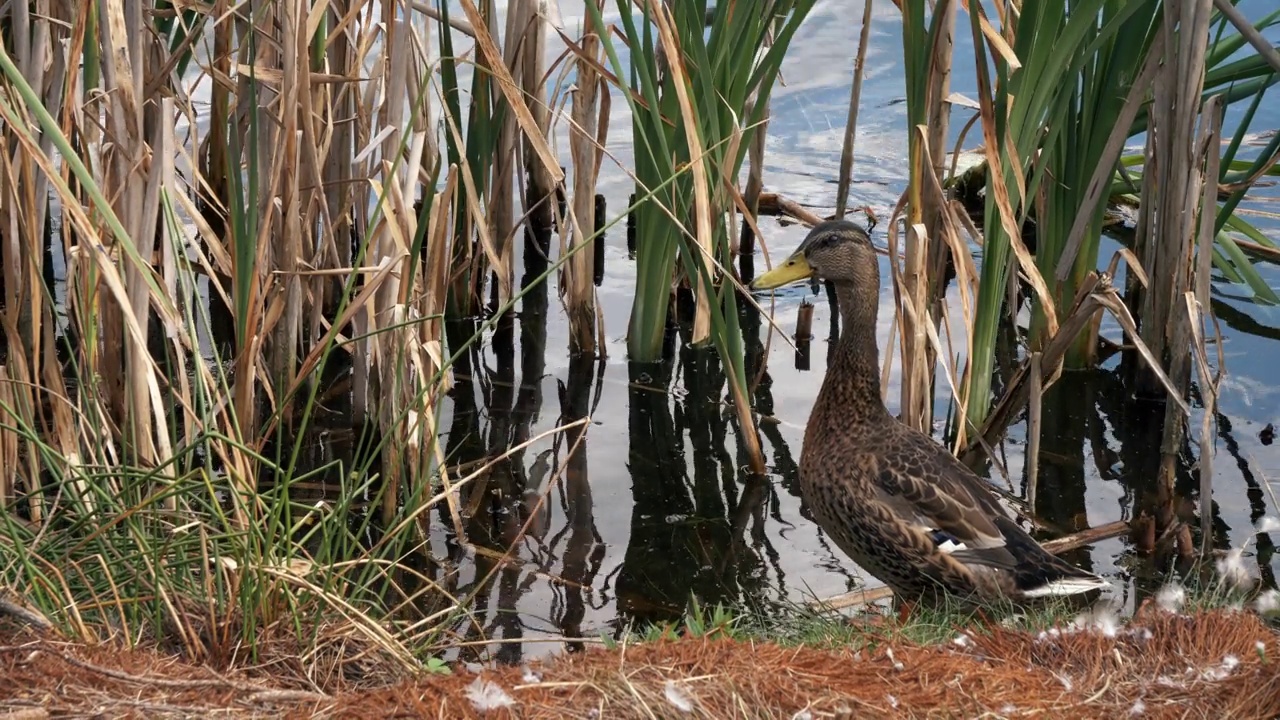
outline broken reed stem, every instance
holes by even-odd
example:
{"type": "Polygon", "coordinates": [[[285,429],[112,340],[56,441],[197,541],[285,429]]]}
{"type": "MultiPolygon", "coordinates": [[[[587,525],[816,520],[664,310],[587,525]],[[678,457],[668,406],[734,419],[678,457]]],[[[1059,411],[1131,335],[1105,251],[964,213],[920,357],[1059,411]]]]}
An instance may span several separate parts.
{"type": "MultiPolygon", "coordinates": [[[[759,217],[759,206],[763,185],[764,152],[771,107],[767,102],[761,122],[755,129],[748,150],[748,162],[749,166],[743,201],[753,220],[759,217]]],[[[755,247],[755,235],[752,222],[744,221],[736,251],[743,256],[753,255],[755,247]]],[[[751,116],[758,98],[754,95],[748,102],[745,115],[751,116]]]]}
{"type": "Polygon", "coordinates": [[[1213,443],[1217,407],[1218,385],[1211,375],[1204,340],[1201,312],[1202,307],[1192,292],[1187,292],[1184,298],[1194,344],[1193,353],[1195,357],[1203,406],[1196,468],[1199,479],[1199,489],[1201,537],[1201,554],[1207,558],[1213,547],[1212,518],[1213,443]]]}
{"type": "Polygon", "coordinates": [[[947,98],[952,64],[952,49],[957,1],[942,0],[934,6],[928,27],[914,27],[916,20],[904,12],[904,43],[929,37],[932,26],[938,26],[923,62],[907,79],[909,90],[923,84],[922,107],[908,109],[913,122],[926,125],[910,127],[910,181],[906,194],[905,260],[901,273],[900,308],[908,312],[899,314],[902,344],[901,420],[912,427],[927,433],[932,424],[933,402],[932,390],[937,354],[930,340],[930,333],[936,336],[941,318],[941,299],[945,284],[944,272],[948,249],[943,237],[943,214],[949,212],[946,197],[927,194],[925,189],[932,183],[927,177],[931,172],[940,184],[945,167],[945,144],[950,108],[947,98]]]}
{"type": "Polygon", "coordinates": [[[281,207],[278,219],[271,225],[277,230],[272,239],[274,247],[273,269],[290,274],[278,280],[284,285],[283,295],[276,295],[272,300],[283,300],[282,314],[271,347],[274,361],[277,402],[284,402],[286,408],[293,403],[283,392],[293,381],[297,366],[304,306],[301,279],[292,272],[305,262],[303,255],[305,245],[303,216],[310,204],[311,191],[302,191],[303,156],[300,136],[311,115],[309,60],[309,36],[306,32],[307,21],[299,2],[274,3],[278,15],[283,48],[281,62],[283,73],[278,96],[281,119],[277,146],[280,160],[273,167],[278,168],[281,207]]]}
{"type": "MultiPolygon", "coordinates": [[[[330,151],[324,161],[323,172],[326,203],[328,207],[329,233],[340,241],[332,243],[332,252],[321,253],[320,267],[351,267],[352,244],[349,240],[353,227],[350,205],[353,192],[349,186],[353,171],[352,159],[355,153],[353,123],[333,123],[331,130],[330,151]]],[[[350,36],[344,32],[328,37],[328,71],[343,77],[352,77],[354,48],[350,36]]],[[[353,83],[342,83],[322,89],[322,97],[331,107],[335,117],[355,117],[358,97],[353,83]]],[[[332,28],[342,21],[353,0],[331,0],[327,19],[332,28]]],[[[327,304],[335,304],[342,285],[335,283],[327,283],[325,297],[327,304]]],[[[312,337],[318,337],[318,328],[314,328],[312,337]]],[[[429,123],[430,116],[424,116],[429,123]]]]}
{"type": "Polygon", "coordinates": [[[823,220],[820,216],[796,202],[777,193],[771,192],[762,192],[758,198],[757,214],[763,216],[780,216],[792,218],[807,227],[812,227],[823,220]]]}
{"type": "MultiPolygon", "coordinates": [[[[902,362],[900,394],[901,420],[910,427],[927,433],[932,421],[932,411],[930,399],[933,374],[933,353],[929,343],[926,325],[929,321],[926,295],[929,279],[925,269],[925,260],[931,239],[923,222],[907,222],[905,236],[904,261],[901,267],[893,262],[897,323],[900,327],[902,362]]],[[[895,239],[897,223],[891,220],[890,237],[895,239]]],[[[890,242],[891,254],[896,250],[896,242],[890,242]]]]}
{"type": "MultiPolygon", "coordinates": [[[[1201,189],[1197,238],[1198,248],[1195,261],[1194,292],[1185,293],[1188,323],[1190,327],[1203,407],[1197,467],[1199,486],[1202,555],[1207,557],[1213,546],[1212,516],[1214,432],[1219,388],[1217,379],[1211,378],[1201,312],[1211,313],[1210,296],[1210,279],[1215,221],[1217,213],[1217,189],[1221,160],[1219,150],[1222,127],[1223,99],[1221,95],[1215,95],[1207,101],[1201,114],[1201,136],[1199,147],[1203,174],[1200,179],[1201,189]]],[[[1222,371],[1223,351],[1218,344],[1219,378],[1222,371]]]]}
{"type": "Polygon", "coordinates": [[[597,339],[595,335],[596,321],[593,278],[594,252],[575,250],[592,241],[591,235],[595,227],[596,147],[599,118],[600,75],[597,69],[601,44],[594,28],[586,28],[580,41],[581,55],[577,60],[577,79],[571,101],[570,149],[573,165],[573,208],[568,222],[572,256],[566,265],[563,278],[565,299],[570,323],[570,354],[595,354],[597,339]]]}
{"type": "Polygon", "coordinates": [[[865,73],[865,63],[873,5],[873,0],[865,0],[860,32],[858,50],[855,56],[852,85],[839,170],[835,215],[838,220],[846,215],[849,191],[851,186],[855,139],[862,86],[865,73]]]}
{"type": "MultiPolygon", "coordinates": [[[[931,183],[936,182],[941,186],[946,175],[948,155],[946,150],[951,106],[949,99],[954,51],[954,39],[957,11],[960,0],[943,0],[934,7],[934,13],[944,13],[931,50],[928,92],[928,129],[926,150],[932,167],[931,183]]],[[[938,332],[941,320],[941,306],[944,300],[947,280],[946,265],[950,253],[947,242],[942,242],[950,211],[947,197],[943,192],[935,195],[926,194],[922,219],[932,242],[927,256],[929,285],[927,300],[929,304],[934,333],[938,332]]],[[[936,354],[926,359],[926,366],[932,369],[936,354]]],[[[958,265],[961,258],[953,258],[958,265]]]]}
{"type": "Polygon", "coordinates": [[[797,342],[807,341],[812,339],[812,322],[814,311],[814,304],[806,300],[801,302],[798,308],[795,338],[797,342]]]}
{"type": "MultiPolygon", "coordinates": [[[[513,256],[515,221],[515,196],[518,137],[518,129],[515,114],[507,104],[500,88],[491,83],[490,88],[495,115],[501,115],[501,122],[497,130],[496,147],[492,162],[489,195],[485,198],[490,236],[499,261],[493,269],[495,282],[491,295],[491,305],[495,308],[506,303],[511,297],[514,280],[513,256]]],[[[524,46],[515,40],[520,30],[523,3],[515,2],[508,5],[503,37],[508,39],[502,50],[505,65],[514,78],[520,78],[520,64],[524,46]]],[[[497,16],[494,11],[488,16],[493,27],[490,33],[496,37],[497,16]]]]}
{"type": "MultiPolygon", "coordinates": [[[[516,6],[525,8],[521,39],[524,49],[519,61],[521,87],[527,99],[534,123],[545,142],[549,134],[551,114],[547,104],[544,74],[544,58],[546,51],[547,22],[538,10],[539,0],[519,0],[516,6]]],[[[548,169],[541,163],[530,139],[522,134],[522,158],[527,180],[525,205],[535,232],[548,233],[553,223],[555,184],[548,169]]]]}

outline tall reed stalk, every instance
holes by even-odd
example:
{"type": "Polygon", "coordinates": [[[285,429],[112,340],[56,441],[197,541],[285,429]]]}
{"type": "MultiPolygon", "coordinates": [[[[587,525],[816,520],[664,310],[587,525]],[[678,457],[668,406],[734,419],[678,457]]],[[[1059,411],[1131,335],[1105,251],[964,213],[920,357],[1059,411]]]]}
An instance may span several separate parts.
{"type": "MultiPolygon", "coordinates": [[[[1137,254],[1151,278],[1151,286],[1141,294],[1142,339],[1166,368],[1178,394],[1186,394],[1190,377],[1191,318],[1183,298],[1188,292],[1207,309],[1212,227],[1217,212],[1216,201],[1204,202],[1203,185],[1215,183],[1222,110],[1221,98],[1212,98],[1200,111],[1212,7],[1212,0],[1200,0],[1182,5],[1171,3],[1164,5],[1161,68],[1155,78],[1144,165],[1151,170],[1144,174],[1137,230],[1137,254]]],[[[1174,524],[1174,475],[1185,432],[1185,418],[1171,402],[1166,407],[1159,474],[1154,485],[1154,502],[1143,510],[1154,515],[1158,532],[1174,524]]],[[[1164,392],[1148,372],[1139,373],[1139,393],[1164,392]]]]}
{"type": "MultiPolygon", "coordinates": [[[[575,251],[562,278],[562,287],[570,324],[570,353],[591,355],[597,352],[594,253],[585,251],[593,242],[596,234],[595,191],[608,123],[608,112],[602,112],[601,100],[609,98],[599,74],[600,26],[595,25],[584,31],[578,46],[575,86],[571,100],[570,146],[573,164],[573,185],[572,216],[561,220],[562,238],[569,237],[569,247],[575,251]]],[[[599,15],[598,1],[589,0],[594,14],[599,15]]]]}
{"type": "MultiPolygon", "coordinates": [[[[935,5],[926,24],[923,2],[906,2],[903,6],[903,48],[907,77],[908,152],[910,179],[905,198],[905,259],[900,274],[895,259],[895,295],[906,311],[899,315],[903,368],[901,388],[901,417],[904,423],[925,431],[932,423],[932,391],[937,352],[930,336],[936,338],[944,287],[943,276],[949,245],[959,246],[958,238],[945,238],[943,218],[954,212],[940,196],[934,198],[934,188],[941,187],[950,108],[949,95],[953,36],[957,3],[945,0],[935,5]]],[[[897,222],[890,221],[890,234],[896,236],[897,222]]],[[[954,234],[953,222],[944,224],[954,234]]]]}
{"type": "MultiPolygon", "coordinates": [[[[533,122],[544,141],[549,132],[551,112],[546,98],[545,65],[544,60],[549,22],[544,16],[545,5],[533,0],[522,0],[512,6],[519,9],[514,14],[517,18],[514,29],[519,33],[507,42],[519,44],[519,77],[521,88],[528,100],[533,122]]],[[[530,138],[522,138],[522,159],[527,178],[525,201],[531,227],[537,232],[548,232],[552,226],[555,185],[549,170],[539,157],[530,138]]]]}

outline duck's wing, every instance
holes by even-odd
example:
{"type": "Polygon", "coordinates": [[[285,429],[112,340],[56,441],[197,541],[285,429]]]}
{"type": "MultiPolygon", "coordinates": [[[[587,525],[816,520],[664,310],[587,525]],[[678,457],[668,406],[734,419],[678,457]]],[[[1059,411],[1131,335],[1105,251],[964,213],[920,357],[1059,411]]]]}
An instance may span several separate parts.
{"type": "Polygon", "coordinates": [[[948,553],[962,562],[1012,569],[1017,563],[1008,546],[1007,532],[1018,527],[1008,517],[990,492],[981,487],[981,479],[943,448],[924,435],[917,433],[905,433],[894,439],[893,446],[880,453],[873,495],[901,519],[929,537],[940,551],[948,553]]]}

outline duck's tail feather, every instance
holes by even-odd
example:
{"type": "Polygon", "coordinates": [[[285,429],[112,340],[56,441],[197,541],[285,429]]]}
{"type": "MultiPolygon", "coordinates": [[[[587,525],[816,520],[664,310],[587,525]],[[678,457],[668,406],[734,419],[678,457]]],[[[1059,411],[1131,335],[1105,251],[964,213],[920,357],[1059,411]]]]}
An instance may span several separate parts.
{"type": "Polygon", "coordinates": [[[1011,520],[1001,517],[996,520],[1006,539],[1008,549],[1017,559],[1015,581],[1023,596],[1029,599],[1036,598],[1069,596],[1111,587],[1107,581],[1095,574],[1077,567],[1046,551],[1029,536],[1021,532],[1011,520]]]}
{"type": "Polygon", "coordinates": [[[1023,589],[1022,593],[1024,597],[1031,598],[1056,597],[1067,596],[1084,593],[1109,587],[1109,583],[1095,575],[1084,575],[1058,578],[1034,587],[1023,589]]]}

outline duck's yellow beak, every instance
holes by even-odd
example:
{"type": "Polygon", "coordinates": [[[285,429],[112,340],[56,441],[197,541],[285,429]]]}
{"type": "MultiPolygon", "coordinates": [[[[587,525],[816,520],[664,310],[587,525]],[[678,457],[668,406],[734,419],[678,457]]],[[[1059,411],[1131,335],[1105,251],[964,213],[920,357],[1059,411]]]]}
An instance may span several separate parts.
{"type": "Polygon", "coordinates": [[[796,252],[779,265],[755,279],[750,285],[751,290],[766,290],[781,287],[796,281],[807,279],[812,275],[812,269],[802,253],[796,252]]]}

